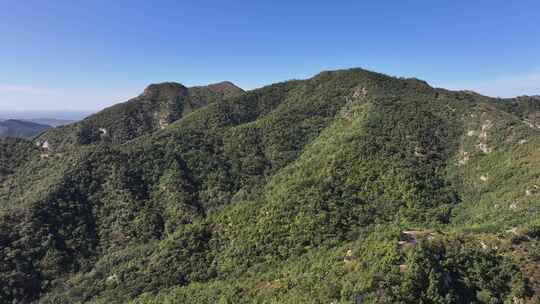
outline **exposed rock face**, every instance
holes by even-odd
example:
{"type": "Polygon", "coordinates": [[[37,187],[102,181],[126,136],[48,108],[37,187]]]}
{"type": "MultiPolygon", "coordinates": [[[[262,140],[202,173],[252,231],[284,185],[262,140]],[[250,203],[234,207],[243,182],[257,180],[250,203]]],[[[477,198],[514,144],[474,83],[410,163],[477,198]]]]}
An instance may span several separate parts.
{"type": "Polygon", "coordinates": [[[46,141],[42,143],[41,146],[42,148],[47,150],[50,149],[50,145],[48,141],[46,141]]]}
{"type": "Polygon", "coordinates": [[[354,258],[352,250],[348,249],[346,253],[344,258],[344,262],[349,263],[350,261],[351,263],[354,258]]]}
{"type": "Polygon", "coordinates": [[[469,153],[467,152],[462,149],[459,151],[459,155],[460,157],[458,161],[458,165],[463,165],[467,164],[467,163],[470,159],[469,153]]]}
{"type": "Polygon", "coordinates": [[[180,97],[186,97],[188,89],[184,86],[178,83],[170,82],[166,82],[164,83],[152,84],[147,87],[140,96],[147,99],[160,100],[158,99],[170,100],[174,100],[180,97]]]}
{"type": "Polygon", "coordinates": [[[534,186],[530,189],[527,189],[526,192],[526,196],[530,196],[539,194],[540,192],[540,186],[536,185],[532,185],[534,186]]]}
{"type": "Polygon", "coordinates": [[[493,125],[493,124],[490,120],[486,120],[482,126],[481,128],[481,132],[479,136],[482,139],[487,139],[488,137],[487,132],[493,125]]]}
{"type": "Polygon", "coordinates": [[[399,269],[400,273],[404,273],[408,271],[408,266],[405,264],[401,264],[400,266],[399,264],[399,269]]]}
{"type": "Polygon", "coordinates": [[[186,87],[178,83],[166,82],[167,83],[153,84],[148,86],[140,97],[147,100],[156,105],[156,106],[153,110],[154,114],[153,117],[154,121],[152,129],[155,130],[164,128],[181,117],[186,110],[190,112],[193,108],[189,101],[189,93],[186,87]]]}
{"type": "Polygon", "coordinates": [[[477,146],[479,150],[480,150],[484,153],[487,154],[491,153],[492,149],[485,143],[479,143],[477,146]]]}

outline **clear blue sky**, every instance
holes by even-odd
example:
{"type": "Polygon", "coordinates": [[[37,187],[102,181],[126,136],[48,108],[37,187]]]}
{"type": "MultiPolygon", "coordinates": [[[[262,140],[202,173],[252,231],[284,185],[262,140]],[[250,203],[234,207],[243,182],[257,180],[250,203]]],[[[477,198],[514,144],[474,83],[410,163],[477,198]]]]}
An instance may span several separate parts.
{"type": "Polygon", "coordinates": [[[78,109],[95,110],[139,94],[147,84],[162,81],[178,81],[188,86],[228,80],[248,89],[292,78],[306,78],[322,70],[355,67],[362,67],[397,76],[413,76],[423,79],[436,86],[471,89],[493,96],[508,96],[526,94],[540,94],[540,0],[501,1],[495,0],[459,1],[359,1],[203,1],[40,1],[0,0],[0,110],[39,110],[78,109]]]}

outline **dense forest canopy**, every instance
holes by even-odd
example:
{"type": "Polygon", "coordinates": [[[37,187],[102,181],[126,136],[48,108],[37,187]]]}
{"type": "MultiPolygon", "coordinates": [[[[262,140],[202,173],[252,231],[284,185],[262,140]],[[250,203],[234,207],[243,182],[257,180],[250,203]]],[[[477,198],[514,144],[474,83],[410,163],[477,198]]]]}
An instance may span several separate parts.
{"type": "Polygon", "coordinates": [[[104,110],[77,123],[48,130],[33,140],[4,139],[0,143],[0,303],[466,303],[540,303],[540,98],[524,96],[513,99],[496,99],[469,92],[431,88],[425,81],[392,77],[360,69],[323,72],[307,80],[292,80],[245,92],[228,81],[209,86],[188,88],[175,82],[151,85],[139,96],[104,110]]]}

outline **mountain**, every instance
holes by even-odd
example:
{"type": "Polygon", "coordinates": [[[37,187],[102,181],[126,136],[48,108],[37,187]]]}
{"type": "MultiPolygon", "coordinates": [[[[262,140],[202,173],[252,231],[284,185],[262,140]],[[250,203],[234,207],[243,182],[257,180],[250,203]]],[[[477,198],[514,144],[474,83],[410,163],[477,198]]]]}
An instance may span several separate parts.
{"type": "Polygon", "coordinates": [[[36,141],[40,144],[47,142],[51,149],[61,150],[74,145],[85,145],[97,142],[104,141],[119,144],[135,138],[164,128],[178,119],[194,110],[225,98],[241,95],[244,91],[230,82],[223,82],[206,86],[188,88],[178,83],[168,82],[167,83],[153,84],[147,87],[142,94],[124,103],[118,104],[90,116],[77,123],[52,129],[40,136],[36,141]]]}
{"type": "Polygon", "coordinates": [[[40,124],[32,122],[19,120],[10,119],[8,120],[0,121],[0,138],[7,137],[14,137],[29,138],[34,136],[52,127],[47,125],[40,124]]]}
{"type": "Polygon", "coordinates": [[[536,126],[539,98],[496,99],[465,91],[450,91],[429,86],[426,82],[412,78],[396,78],[360,69],[323,72],[309,79],[281,82],[244,93],[227,82],[213,87],[189,88],[177,83],[152,84],[138,97],[99,112],[76,124],[47,131],[34,142],[20,142],[31,151],[27,154],[10,151],[15,145],[4,145],[3,155],[16,164],[0,185],[0,302],[39,303],[509,303],[538,303],[540,290],[540,131],[536,126]]]}
{"type": "Polygon", "coordinates": [[[32,119],[24,119],[22,120],[40,124],[47,125],[54,127],[62,126],[70,124],[76,122],[77,120],[58,119],[52,118],[34,118],[32,119]]]}

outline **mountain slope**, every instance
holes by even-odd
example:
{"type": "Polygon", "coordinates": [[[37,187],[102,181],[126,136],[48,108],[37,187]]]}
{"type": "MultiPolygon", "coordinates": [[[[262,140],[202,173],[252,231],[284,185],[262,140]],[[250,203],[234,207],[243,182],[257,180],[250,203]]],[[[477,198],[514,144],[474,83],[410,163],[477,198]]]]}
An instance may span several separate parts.
{"type": "MultiPolygon", "coordinates": [[[[290,81],[231,96],[219,86],[216,100],[198,105],[159,128],[154,120],[149,128],[122,138],[116,130],[125,127],[124,120],[110,120],[111,140],[89,141],[96,144],[50,141],[53,148],[48,158],[29,160],[4,182],[0,191],[0,244],[3,254],[0,263],[0,279],[6,287],[0,291],[0,299],[43,302],[150,303],[176,302],[197,303],[352,303],[356,302],[447,303],[533,301],[540,275],[538,206],[540,167],[538,163],[539,132],[522,121],[532,110],[517,111],[502,101],[470,93],[435,89],[418,79],[399,79],[359,69],[324,72],[310,79],[290,81]]],[[[185,105],[201,95],[171,83],[129,102],[132,108],[152,107],[150,113],[160,113],[161,100],[180,98],[185,105]]],[[[87,119],[90,126],[104,128],[107,110],[87,119]]]]}
{"type": "Polygon", "coordinates": [[[18,169],[24,166],[28,162],[40,156],[39,149],[31,142],[23,139],[15,138],[5,138],[0,140],[0,183],[9,175],[13,174],[18,169]]]}

